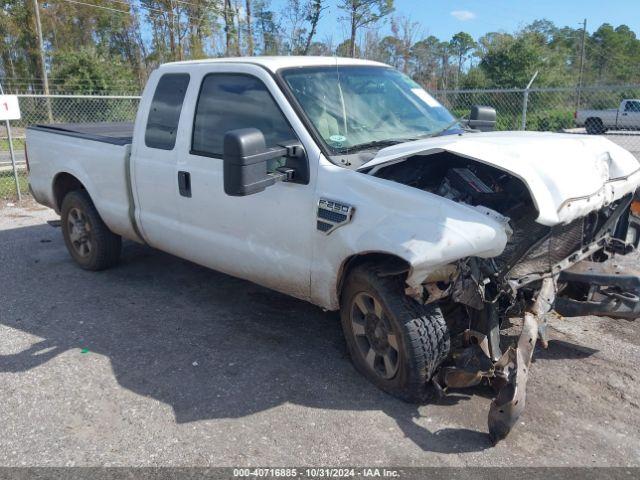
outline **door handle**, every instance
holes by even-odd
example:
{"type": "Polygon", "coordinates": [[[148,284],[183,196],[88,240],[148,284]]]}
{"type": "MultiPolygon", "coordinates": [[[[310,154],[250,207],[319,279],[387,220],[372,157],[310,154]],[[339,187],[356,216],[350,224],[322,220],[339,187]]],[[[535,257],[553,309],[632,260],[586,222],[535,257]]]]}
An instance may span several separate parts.
{"type": "Polygon", "coordinates": [[[190,173],[185,171],[178,171],[178,183],[179,191],[180,195],[186,197],[191,198],[191,186],[190,173]]]}

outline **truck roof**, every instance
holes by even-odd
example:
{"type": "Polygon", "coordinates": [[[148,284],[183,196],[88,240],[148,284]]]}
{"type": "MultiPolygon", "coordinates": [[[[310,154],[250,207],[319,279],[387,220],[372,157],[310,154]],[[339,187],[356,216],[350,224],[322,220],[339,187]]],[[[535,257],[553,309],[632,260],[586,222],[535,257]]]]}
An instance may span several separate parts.
{"type": "Polygon", "coordinates": [[[388,65],[378,62],[351,58],[323,56],[254,56],[252,57],[229,57],[184,61],[167,63],[160,66],[160,69],[170,66],[203,64],[214,63],[234,63],[257,64],[262,66],[275,73],[278,69],[293,67],[328,66],[347,66],[351,65],[356,66],[375,66],[388,67],[388,65]]]}

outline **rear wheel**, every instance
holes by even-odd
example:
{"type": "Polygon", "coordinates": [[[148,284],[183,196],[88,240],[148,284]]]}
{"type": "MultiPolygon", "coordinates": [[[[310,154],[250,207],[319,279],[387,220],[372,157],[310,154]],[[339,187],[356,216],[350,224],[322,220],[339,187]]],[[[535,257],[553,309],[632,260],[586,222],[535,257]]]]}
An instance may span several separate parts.
{"type": "Polygon", "coordinates": [[[598,118],[588,118],[585,123],[585,127],[588,134],[594,134],[592,135],[602,134],[606,131],[603,124],[602,120],[598,118]]]}
{"type": "Polygon", "coordinates": [[[61,227],[66,246],[70,254],[77,264],[84,269],[96,271],[106,269],[118,262],[121,250],[121,237],[111,232],[102,220],[87,192],[83,190],[69,192],[63,199],[61,210],[61,227]]]}
{"type": "Polygon", "coordinates": [[[342,295],[341,316],[343,329],[351,359],[356,369],[379,388],[405,401],[420,402],[428,398],[431,390],[430,379],[437,368],[449,354],[450,343],[448,329],[439,307],[422,305],[404,294],[402,278],[396,277],[381,277],[376,274],[374,265],[362,265],[354,269],[346,280],[342,295]]]}

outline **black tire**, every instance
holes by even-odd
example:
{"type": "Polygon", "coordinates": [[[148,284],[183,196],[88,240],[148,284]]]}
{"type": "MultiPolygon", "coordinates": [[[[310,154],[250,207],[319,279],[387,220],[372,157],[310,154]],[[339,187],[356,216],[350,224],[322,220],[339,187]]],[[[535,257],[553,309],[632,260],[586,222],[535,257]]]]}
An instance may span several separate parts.
{"type": "Polygon", "coordinates": [[[592,135],[605,134],[606,130],[601,119],[599,118],[588,118],[585,123],[586,132],[592,135]]]}
{"type": "Polygon", "coordinates": [[[121,250],[121,237],[110,231],[101,218],[87,192],[83,190],[77,190],[68,193],[63,200],[61,210],[61,225],[64,241],[71,256],[80,267],[87,270],[96,271],[103,270],[114,265],[119,261],[121,250]]]}
{"type": "Polygon", "coordinates": [[[415,403],[423,402],[431,396],[434,390],[430,381],[437,368],[449,356],[450,344],[449,331],[440,309],[433,305],[422,305],[405,295],[403,278],[377,276],[375,265],[365,264],[354,268],[346,280],[341,295],[341,321],[348,349],[355,368],[374,384],[384,391],[405,401],[415,403]],[[368,306],[383,312],[383,320],[377,320],[370,314],[363,316],[358,303],[366,302],[368,297],[375,301],[368,306]],[[383,337],[387,330],[386,350],[383,337]],[[394,371],[393,361],[394,355],[397,363],[394,371]],[[382,335],[377,335],[378,330],[383,331],[382,335]],[[372,355],[380,355],[374,358],[371,362],[372,355]],[[362,324],[366,333],[362,333],[362,324]]]}

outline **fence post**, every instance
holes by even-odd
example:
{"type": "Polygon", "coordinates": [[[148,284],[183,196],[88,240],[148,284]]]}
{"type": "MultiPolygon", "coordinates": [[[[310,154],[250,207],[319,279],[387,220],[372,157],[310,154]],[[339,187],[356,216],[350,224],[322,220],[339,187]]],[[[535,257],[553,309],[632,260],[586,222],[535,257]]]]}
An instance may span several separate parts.
{"type": "Polygon", "coordinates": [[[530,81],[524,91],[523,101],[522,114],[522,119],[521,130],[526,130],[527,116],[529,93],[531,86],[535,80],[539,72],[537,70],[530,80],[530,81]]]}
{"type": "Polygon", "coordinates": [[[522,117],[521,130],[526,130],[527,117],[528,101],[529,93],[529,89],[525,89],[524,92],[522,108],[522,117]]]}

